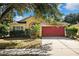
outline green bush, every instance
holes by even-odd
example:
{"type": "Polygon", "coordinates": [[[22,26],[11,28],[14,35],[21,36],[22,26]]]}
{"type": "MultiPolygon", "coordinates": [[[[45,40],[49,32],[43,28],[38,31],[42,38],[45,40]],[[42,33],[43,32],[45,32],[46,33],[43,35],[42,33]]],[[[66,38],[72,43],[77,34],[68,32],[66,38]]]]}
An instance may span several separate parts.
{"type": "Polygon", "coordinates": [[[78,29],[74,27],[67,27],[66,30],[66,36],[70,38],[74,38],[76,36],[78,29]]]}
{"type": "Polygon", "coordinates": [[[24,37],[25,35],[25,31],[21,30],[12,30],[14,31],[10,31],[10,36],[13,37],[24,37]]]}
{"type": "Polygon", "coordinates": [[[0,38],[5,37],[6,37],[7,34],[8,36],[8,31],[6,26],[1,26],[0,29],[0,38]]]}
{"type": "Polygon", "coordinates": [[[38,24],[34,24],[36,25],[32,26],[31,30],[31,34],[33,38],[35,38],[39,37],[40,27],[40,25],[38,24]]]}
{"type": "Polygon", "coordinates": [[[31,38],[35,38],[39,37],[40,27],[40,25],[38,24],[36,24],[31,27],[33,28],[27,29],[25,31],[21,30],[16,30],[10,31],[10,36],[13,37],[22,37],[31,38]]]}
{"type": "Polygon", "coordinates": [[[25,32],[25,36],[28,38],[32,37],[31,36],[31,29],[26,29],[25,32]]]}

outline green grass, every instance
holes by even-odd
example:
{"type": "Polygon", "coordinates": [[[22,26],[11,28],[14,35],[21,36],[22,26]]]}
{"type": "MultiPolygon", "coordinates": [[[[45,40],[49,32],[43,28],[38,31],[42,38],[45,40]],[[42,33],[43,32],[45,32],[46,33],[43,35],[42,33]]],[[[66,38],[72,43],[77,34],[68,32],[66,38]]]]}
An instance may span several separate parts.
{"type": "Polygon", "coordinates": [[[41,45],[41,40],[39,39],[29,39],[17,38],[19,39],[15,38],[11,38],[7,39],[8,38],[4,39],[0,39],[0,49],[11,48],[39,48],[41,45]]]}

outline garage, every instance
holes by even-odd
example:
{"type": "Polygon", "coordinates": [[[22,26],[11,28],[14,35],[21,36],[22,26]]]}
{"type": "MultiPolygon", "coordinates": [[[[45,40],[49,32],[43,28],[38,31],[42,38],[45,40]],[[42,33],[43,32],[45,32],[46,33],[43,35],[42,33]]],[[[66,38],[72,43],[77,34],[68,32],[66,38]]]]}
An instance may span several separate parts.
{"type": "Polygon", "coordinates": [[[42,37],[61,37],[65,36],[65,33],[64,26],[42,26],[42,37]]]}

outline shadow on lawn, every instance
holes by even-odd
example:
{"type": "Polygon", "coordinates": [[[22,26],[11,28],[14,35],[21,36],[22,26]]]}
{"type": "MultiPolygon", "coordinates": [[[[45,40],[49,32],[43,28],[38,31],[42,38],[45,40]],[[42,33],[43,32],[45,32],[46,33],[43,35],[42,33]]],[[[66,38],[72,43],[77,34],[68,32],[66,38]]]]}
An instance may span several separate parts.
{"type": "Polygon", "coordinates": [[[0,43],[0,49],[4,49],[9,48],[11,49],[16,47],[15,46],[18,44],[16,43],[13,42],[9,43],[0,43]]]}
{"type": "Polygon", "coordinates": [[[16,49],[25,48],[36,48],[37,46],[37,48],[41,46],[41,40],[39,39],[33,39],[21,38],[3,38],[5,39],[1,39],[0,42],[0,49],[13,49],[18,48],[16,49]]]}
{"type": "Polygon", "coordinates": [[[52,43],[45,44],[40,47],[42,48],[35,49],[29,48],[31,49],[25,49],[27,48],[21,49],[1,49],[0,52],[0,56],[47,56],[52,55],[47,52],[52,50],[50,46],[51,44],[52,43]]]}

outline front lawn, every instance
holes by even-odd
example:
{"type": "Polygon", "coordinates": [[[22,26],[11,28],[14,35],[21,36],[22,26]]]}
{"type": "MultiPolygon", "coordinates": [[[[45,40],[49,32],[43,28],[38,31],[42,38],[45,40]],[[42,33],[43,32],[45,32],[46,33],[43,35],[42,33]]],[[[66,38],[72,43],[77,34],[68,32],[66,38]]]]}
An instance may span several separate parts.
{"type": "Polygon", "coordinates": [[[39,48],[41,45],[41,39],[31,39],[19,38],[7,38],[5,39],[0,39],[0,49],[11,48],[39,48]]]}

